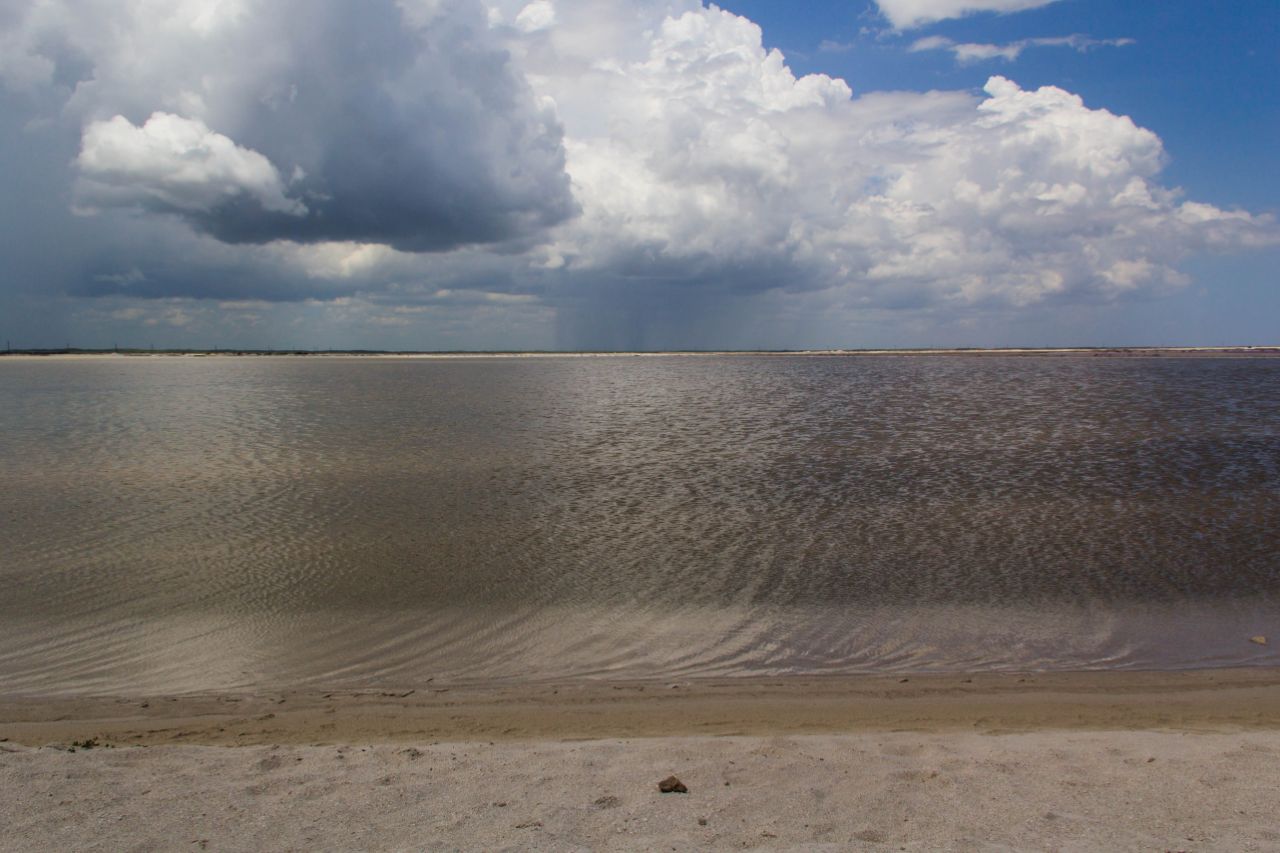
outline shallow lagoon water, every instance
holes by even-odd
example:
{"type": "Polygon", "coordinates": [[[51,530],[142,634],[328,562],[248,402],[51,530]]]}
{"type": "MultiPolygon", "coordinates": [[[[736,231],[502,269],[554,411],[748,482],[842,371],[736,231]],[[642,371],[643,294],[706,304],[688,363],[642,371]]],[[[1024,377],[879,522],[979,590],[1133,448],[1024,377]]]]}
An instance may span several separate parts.
{"type": "Polygon", "coordinates": [[[1280,663],[1274,649],[1248,640],[1280,629],[1280,360],[902,357],[699,356],[646,358],[136,358],[0,362],[0,585],[0,688],[7,692],[140,692],[596,678],[655,678],[903,671],[1176,668],[1280,663]]]}

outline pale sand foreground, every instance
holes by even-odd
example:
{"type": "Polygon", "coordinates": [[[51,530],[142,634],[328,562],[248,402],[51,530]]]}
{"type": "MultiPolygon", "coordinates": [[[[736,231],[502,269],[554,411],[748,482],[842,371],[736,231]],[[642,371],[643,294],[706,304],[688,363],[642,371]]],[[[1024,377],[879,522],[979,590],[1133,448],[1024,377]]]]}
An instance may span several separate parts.
{"type": "Polygon", "coordinates": [[[160,747],[68,752],[1,745],[17,751],[0,754],[0,848],[7,850],[603,849],[632,850],[731,848],[939,850],[1002,849],[1245,851],[1280,849],[1280,825],[1275,812],[1280,738],[1273,732],[1217,734],[1052,731],[1009,735],[892,733],[724,738],[686,737],[578,742],[553,741],[328,747],[160,747]],[[660,795],[655,782],[677,773],[690,793],[660,795]]]}
{"type": "Polygon", "coordinates": [[[1171,674],[1097,674],[805,680],[672,685],[593,685],[191,697],[0,700],[0,849],[200,850],[371,849],[843,849],[1280,850],[1275,798],[1280,786],[1280,674],[1272,669],[1171,674]],[[689,794],[659,794],[656,783],[672,773],[689,785],[689,794]],[[70,742],[91,737],[116,747],[68,750],[70,742]]]}

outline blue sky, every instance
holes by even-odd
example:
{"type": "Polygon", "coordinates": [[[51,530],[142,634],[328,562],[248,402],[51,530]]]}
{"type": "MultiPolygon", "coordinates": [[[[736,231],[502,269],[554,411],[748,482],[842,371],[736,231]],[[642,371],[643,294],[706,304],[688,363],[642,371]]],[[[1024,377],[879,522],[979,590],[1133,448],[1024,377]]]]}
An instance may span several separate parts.
{"type": "Polygon", "coordinates": [[[793,3],[735,0],[716,7],[689,0],[373,0],[358,7],[336,0],[53,0],[0,2],[0,217],[0,334],[17,346],[283,346],[410,349],[751,348],[1279,343],[1280,173],[1272,161],[1280,138],[1280,6],[1273,2],[1124,4],[1091,0],[899,0],[793,3]]]}

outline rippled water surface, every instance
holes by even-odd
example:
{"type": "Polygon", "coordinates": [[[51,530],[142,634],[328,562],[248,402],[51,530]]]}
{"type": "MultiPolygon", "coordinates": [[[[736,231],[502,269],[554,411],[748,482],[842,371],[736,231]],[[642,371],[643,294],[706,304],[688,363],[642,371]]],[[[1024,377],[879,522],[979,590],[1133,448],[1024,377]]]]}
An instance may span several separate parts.
{"type": "Polygon", "coordinates": [[[902,670],[1181,667],[1280,663],[1280,360],[1238,359],[705,357],[492,359],[168,358],[0,361],[0,692],[113,692],[599,677],[677,677],[902,670]],[[1268,647],[1249,637],[1276,632],[1268,647]]]}

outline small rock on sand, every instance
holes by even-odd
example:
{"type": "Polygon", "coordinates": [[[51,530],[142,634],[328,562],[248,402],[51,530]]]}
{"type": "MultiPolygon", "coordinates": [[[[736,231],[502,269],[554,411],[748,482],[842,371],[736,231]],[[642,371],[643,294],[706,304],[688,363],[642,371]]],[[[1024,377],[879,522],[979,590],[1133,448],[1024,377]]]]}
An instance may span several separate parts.
{"type": "Polygon", "coordinates": [[[676,776],[670,776],[657,784],[661,793],[688,793],[688,789],[676,776]]]}

